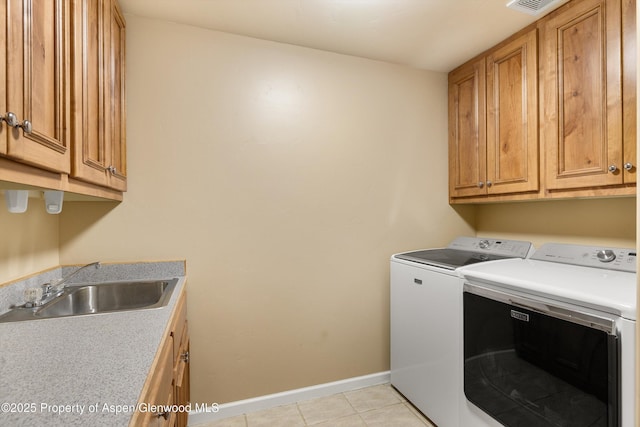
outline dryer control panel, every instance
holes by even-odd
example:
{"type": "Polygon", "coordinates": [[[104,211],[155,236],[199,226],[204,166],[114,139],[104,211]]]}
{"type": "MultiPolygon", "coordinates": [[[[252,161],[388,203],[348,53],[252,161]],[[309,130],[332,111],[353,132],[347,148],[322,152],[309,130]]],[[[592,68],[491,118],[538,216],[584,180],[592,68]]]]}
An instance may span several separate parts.
{"type": "Polygon", "coordinates": [[[553,243],[547,243],[540,247],[531,257],[532,259],[598,268],[636,273],[637,268],[636,263],[637,261],[636,250],[628,248],[606,248],[593,246],[573,245],[553,243]]]}

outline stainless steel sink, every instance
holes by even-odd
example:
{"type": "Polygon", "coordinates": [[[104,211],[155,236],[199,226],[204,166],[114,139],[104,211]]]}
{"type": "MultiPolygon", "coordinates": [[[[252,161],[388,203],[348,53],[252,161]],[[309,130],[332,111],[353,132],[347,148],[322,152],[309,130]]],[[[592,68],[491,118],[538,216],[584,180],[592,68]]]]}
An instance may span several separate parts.
{"type": "Polygon", "coordinates": [[[67,286],[62,294],[44,305],[32,308],[15,308],[0,317],[0,322],[8,322],[83,315],[157,308],[167,305],[176,286],[178,278],[168,280],[124,281],[117,282],[97,283],[67,286]]]}

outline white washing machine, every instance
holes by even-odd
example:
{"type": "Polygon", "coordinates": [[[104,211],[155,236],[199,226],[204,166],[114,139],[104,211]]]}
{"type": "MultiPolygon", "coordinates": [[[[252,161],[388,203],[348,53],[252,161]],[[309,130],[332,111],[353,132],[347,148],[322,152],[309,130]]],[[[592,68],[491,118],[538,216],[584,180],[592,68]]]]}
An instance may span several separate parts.
{"type": "Polygon", "coordinates": [[[440,427],[459,427],[458,404],[461,395],[462,367],[462,281],[457,272],[457,268],[465,265],[494,260],[528,256],[532,251],[532,245],[528,242],[481,238],[459,237],[445,248],[423,250],[393,255],[390,264],[391,384],[432,421],[440,427]]]}
{"type": "Polygon", "coordinates": [[[635,375],[636,271],[636,249],[618,249],[549,243],[544,245],[529,259],[503,260],[466,267],[458,270],[464,278],[463,341],[464,354],[463,397],[460,401],[460,424],[467,427],[486,426],[574,426],[633,427],[635,406],[634,379],[635,375]]]}

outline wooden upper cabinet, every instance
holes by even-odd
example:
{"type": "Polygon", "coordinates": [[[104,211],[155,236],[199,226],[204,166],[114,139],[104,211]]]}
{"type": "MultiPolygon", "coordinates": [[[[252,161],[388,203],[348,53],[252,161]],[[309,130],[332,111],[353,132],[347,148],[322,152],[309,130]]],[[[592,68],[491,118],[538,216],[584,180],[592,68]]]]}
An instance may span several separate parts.
{"type": "Polygon", "coordinates": [[[486,80],[485,59],[481,58],[464,65],[450,73],[448,86],[449,100],[449,191],[450,197],[463,197],[486,195],[486,139],[485,88],[486,80]]]}
{"type": "Polygon", "coordinates": [[[70,75],[69,62],[69,2],[65,0],[38,1],[34,0],[2,0],[0,4],[0,28],[1,37],[0,81],[7,91],[0,96],[0,115],[5,116],[0,131],[0,153],[18,161],[56,172],[68,173],[70,168],[70,136],[67,125],[70,113],[69,84],[70,75]],[[9,116],[14,117],[15,127],[8,127],[9,116]]]}
{"type": "Polygon", "coordinates": [[[73,0],[73,64],[72,109],[73,113],[72,130],[74,146],[71,176],[77,179],[122,191],[126,191],[126,169],[124,89],[124,63],[125,23],[117,2],[110,0],[73,0]]]}
{"type": "Polygon", "coordinates": [[[125,21],[117,1],[113,0],[111,4],[110,13],[110,27],[108,57],[108,71],[109,75],[107,92],[110,100],[108,113],[109,119],[108,139],[110,150],[110,181],[109,186],[121,191],[126,191],[126,172],[127,168],[126,159],[126,136],[125,81],[125,47],[126,42],[125,21]]]}
{"type": "MultiPolygon", "coordinates": [[[[7,4],[6,0],[0,0],[0,87],[6,91],[6,86],[7,82],[6,75],[7,68],[6,64],[7,56],[7,41],[6,37],[8,21],[7,18],[7,4]]],[[[0,94],[0,155],[6,155],[7,153],[8,128],[6,124],[2,119],[7,111],[7,102],[6,95],[4,96],[0,94]]]]}
{"type": "Polygon", "coordinates": [[[546,186],[548,190],[582,188],[623,184],[623,144],[621,58],[621,0],[582,0],[568,5],[541,22],[542,49],[541,54],[541,77],[543,88],[541,111],[546,152],[546,186]]]}
{"type": "Polygon", "coordinates": [[[538,191],[539,187],[538,128],[537,32],[534,28],[507,41],[478,59],[473,60],[450,73],[449,78],[449,158],[450,198],[469,197],[538,191]]]}
{"type": "Polygon", "coordinates": [[[486,186],[488,194],[499,194],[535,191],[539,189],[538,129],[537,30],[532,30],[490,53],[487,58],[487,178],[486,186]]]}
{"type": "Polygon", "coordinates": [[[622,61],[623,67],[622,76],[623,80],[622,87],[623,92],[622,96],[623,102],[623,178],[624,183],[636,183],[637,165],[636,153],[637,135],[637,94],[636,90],[637,49],[636,26],[636,0],[622,0],[622,20],[623,52],[622,61]]]}

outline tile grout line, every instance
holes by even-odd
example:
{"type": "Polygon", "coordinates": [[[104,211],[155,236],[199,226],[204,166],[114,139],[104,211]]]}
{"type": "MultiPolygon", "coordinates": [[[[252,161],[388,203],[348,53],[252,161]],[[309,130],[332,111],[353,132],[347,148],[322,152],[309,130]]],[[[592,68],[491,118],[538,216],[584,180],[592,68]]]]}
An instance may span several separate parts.
{"type": "MultiPolygon", "coordinates": [[[[295,402],[297,414],[302,422],[303,427],[312,427],[318,425],[331,425],[329,423],[345,419],[356,415],[362,426],[366,427],[370,425],[363,415],[377,411],[382,411],[386,408],[389,408],[397,405],[403,407],[411,413],[411,415],[419,421],[421,425],[428,427],[433,427],[433,424],[407,400],[390,385],[387,389],[395,399],[394,403],[388,400],[378,401],[375,407],[366,405],[363,406],[361,411],[357,409],[354,402],[358,402],[361,397],[357,397],[354,393],[358,390],[352,390],[345,392],[340,392],[331,396],[339,396],[346,401],[352,413],[342,415],[329,419],[316,420],[316,422],[306,418],[301,404],[307,403],[321,398],[295,402]],[[354,394],[355,401],[352,401],[347,394],[354,394]]],[[[242,414],[242,421],[238,420],[245,427],[251,426],[248,414],[242,414]]],[[[377,387],[383,387],[381,386],[364,387],[362,390],[377,387]]]]}
{"type": "Polygon", "coordinates": [[[362,423],[367,427],[368,425],[364,419],[362,417],[360,411],[359,411],[354,407],[352,403],[349,399],[346,393],[347,392],[343,392],[341,393],[347,402],[351,407],[362,423]]]}

